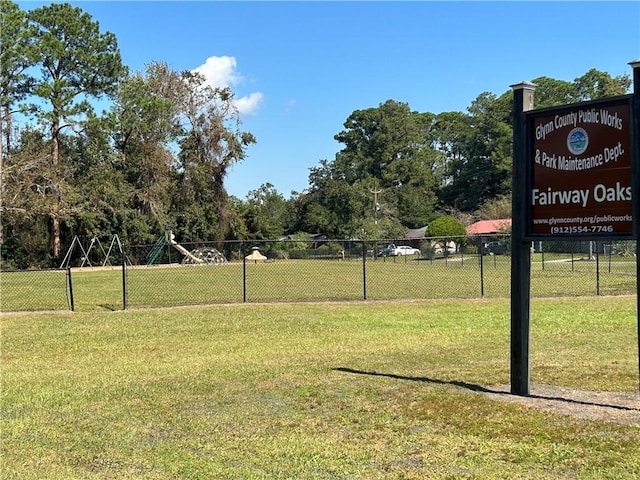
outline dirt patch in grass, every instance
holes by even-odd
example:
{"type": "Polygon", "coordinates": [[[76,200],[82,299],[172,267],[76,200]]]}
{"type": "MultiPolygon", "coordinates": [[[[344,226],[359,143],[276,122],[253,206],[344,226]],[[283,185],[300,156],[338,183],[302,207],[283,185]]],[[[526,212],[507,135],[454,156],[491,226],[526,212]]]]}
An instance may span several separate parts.
{"type": "Polygon", "coordinates": [[[515,403],[536,409],[579,418],[621,424],[640,424],[640,392],[604,392],[590,391],[546,385],[531,385],[529,397],[511,394],[509,385],[486,387],[480,391],[494,400],[515,403]]]}

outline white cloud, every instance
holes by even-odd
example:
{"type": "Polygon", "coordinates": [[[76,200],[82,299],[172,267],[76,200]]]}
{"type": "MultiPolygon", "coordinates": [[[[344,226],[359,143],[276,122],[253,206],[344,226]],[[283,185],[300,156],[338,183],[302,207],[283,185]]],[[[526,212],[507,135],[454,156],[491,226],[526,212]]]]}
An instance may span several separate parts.
{"type": "Polygon", "coordinates": [[[236,107],[241,114],[251,114],[255,113],[262,103],[264,98],[263,94],[260,92],[252,93],[248,96],[243,97],[239,99],[236,99],[234,103],[236,107]]]}
{"type": "MultiPolygon", "coordinates": [[[[218,88],[231,87],[244,81],[242,75],[237,72],[237,62],[235,57],[225,56],[211,56],[200,66],[192,70],[204,76],[206,84],[214,88],[218,88]]],[[[255,113],[262,103],[264,96],[261,92],[254,92],[247,96],[239,98],[234,101],[236,107],[241,114],[250,114],[255,113]]]]}
{"type": "Polygon", "coordinates": [[[223,56],[219,57],[214,56],[207,58],[204,64],[193,70],[205,76],[206,84],[214,88],[219,87],[221,88],[234,85],[240,82],[243,78],[236,71],[237,63],[235,57],[223,56]]]}

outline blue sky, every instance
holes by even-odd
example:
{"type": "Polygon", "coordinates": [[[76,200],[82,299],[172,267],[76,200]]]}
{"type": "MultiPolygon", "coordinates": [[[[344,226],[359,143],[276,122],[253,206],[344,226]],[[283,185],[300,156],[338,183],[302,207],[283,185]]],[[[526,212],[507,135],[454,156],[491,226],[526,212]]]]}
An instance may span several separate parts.
{"type": "MultiPolygon", "coordinates": [[[[464,111],[480,93],[489,92],[499,95],[509,90],[509,85],[543,76],[571,82],[592,68],[614,75],[631,74],[629,62],[640,58],[640,1],[612,2],[579,1],[563,2],[470,1],[429,2],[335,1],[281,2],[159,1],[69,1],[93,16],[103,30],[116,34],[124,63],[133,71],[142,71],[152,61],[165,62],[175,70],[200,70],[219,85],[229,85],[235,93],[242,113],[243,128],[257,136],[257,144],[248,149],[248,158],[233,168],[225,184],[229,193],[243,199],[249,192],[268,182],[288,199],[292,191],[304,191],[308,186],[309,168],[317,166],[322,159],[332,160],[342,146],[333,139],[354,110],[377,107],[389,99],[407,103],[413,111],[426,112],[464,111]]],[[[17,2],[24,11],[52,2],[17,2]]]]}

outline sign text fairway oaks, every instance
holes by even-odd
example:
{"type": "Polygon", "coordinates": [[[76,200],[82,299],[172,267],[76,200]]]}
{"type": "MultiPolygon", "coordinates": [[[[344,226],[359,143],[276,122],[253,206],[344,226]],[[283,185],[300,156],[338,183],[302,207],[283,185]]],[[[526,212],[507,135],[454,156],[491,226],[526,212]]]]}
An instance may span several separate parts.
{"type": "Polygon", "coordinates": [[[527,120],[531,144],[529,164],[529,219],[527,236],[532,238],[553,237],[633,237],[631,117],[630,112],[631,94],[602,101],[593,101],[557,108],[532,111],[527,120]]]}

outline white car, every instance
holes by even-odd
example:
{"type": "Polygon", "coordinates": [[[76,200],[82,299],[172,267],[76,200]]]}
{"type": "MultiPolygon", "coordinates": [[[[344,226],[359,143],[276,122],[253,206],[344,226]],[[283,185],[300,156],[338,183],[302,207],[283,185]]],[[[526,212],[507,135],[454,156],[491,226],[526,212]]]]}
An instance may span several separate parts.
{"type": "Polygon", "coordinates": [[[388,254],[392,256],[417,255],[421,253],[421,251],[420,250],[409,246],[397,246],[388,254]]]}

